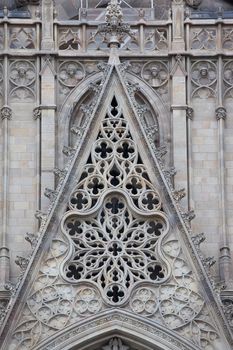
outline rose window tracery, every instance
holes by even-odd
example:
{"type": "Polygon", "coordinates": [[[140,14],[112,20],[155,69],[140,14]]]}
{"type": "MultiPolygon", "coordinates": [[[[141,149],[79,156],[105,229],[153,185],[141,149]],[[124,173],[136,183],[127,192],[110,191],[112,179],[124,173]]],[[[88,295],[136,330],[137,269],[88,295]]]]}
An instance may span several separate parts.
{"type": "Polygon", "coordinates": [[[168,278],[169,268],[164,257],[160,252],[161,241],[168,231],[168,221],[163,211],[159,194],[151,183],[138,151],[137,146],[131,135],[127,122],[124,118],[120,107],[114,97],[104,120],[102,121],[98,136],[92,147],[90,156],[78,183],[69,200],[69,209],[62,220],[62,230],[71,243],[70,253],[62,267],[63,277],[73,283],[84,281],[98,286],[105,301],[111,304],[122,304],[128,300],[131,290],[140,283],[150,282],[159,284],[168,278]]]}

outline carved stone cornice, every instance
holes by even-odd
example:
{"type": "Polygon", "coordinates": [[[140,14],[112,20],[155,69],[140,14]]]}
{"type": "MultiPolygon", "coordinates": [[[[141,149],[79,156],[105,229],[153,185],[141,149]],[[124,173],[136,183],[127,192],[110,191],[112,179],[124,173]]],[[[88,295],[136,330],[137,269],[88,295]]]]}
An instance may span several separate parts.
{"type": "Polygon", "coordinates": [[[8,106],[6,105],[2,107],[0,111],[1,119],[4,120],[4,119],[11,120],[12,118],[12,109],[8,106]]]}
{"type": "Polygon", "coordinates": [[[225,108],[220,106],[220,107],[217,108],[215,112],[216,114],[216,119],[219,120],[225,120],[227,116],[227,113],[225,108]]]}

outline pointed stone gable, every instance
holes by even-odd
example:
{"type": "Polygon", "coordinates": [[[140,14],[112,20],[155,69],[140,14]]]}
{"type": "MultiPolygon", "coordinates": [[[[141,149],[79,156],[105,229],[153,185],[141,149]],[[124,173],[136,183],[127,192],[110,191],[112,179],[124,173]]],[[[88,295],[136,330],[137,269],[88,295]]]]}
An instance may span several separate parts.
{"type": "Polygon", "coordinates": [[[3,350],[62,349],[77,336],[80,342],[86,329],[95,335],[95,329],[110,322],[113,330],[118,327],[118,322],[139,334],[142,329],[161,340],[161,344],[166,341],[166,349],[210,349],[217,350],[230,349],[224,334],[228,337],[228,330],[206,273],[188,236],[190,229],[187,222],[189,216],[181,213],[175,199],[180,198],[179,191],[172,191],[165,179],[166,170],[160,170],[162,149],[155,148],[150,138],[148,144],[137,111],[137,106],[133,96],[135,87],[125,83],[119,69],[113,67],[104,73],[106,79],[100,84],[99,99],[93,109],[82,138],[77,143],[77,147],[71,154],[66,176],[57,189],[57,199],[47,216],[40,215],[42,222],[40,240],[14,300],[6,322],[3,334],[3,350]]]}

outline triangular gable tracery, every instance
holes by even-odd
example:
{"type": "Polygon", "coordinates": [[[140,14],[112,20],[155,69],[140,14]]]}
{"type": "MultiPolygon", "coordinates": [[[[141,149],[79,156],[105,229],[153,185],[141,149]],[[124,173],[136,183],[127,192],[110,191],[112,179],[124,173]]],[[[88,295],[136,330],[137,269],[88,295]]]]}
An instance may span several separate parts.
{"type": "MultiPolygon", "coordinates": [[[[167,337],[167,342],[181,349],[219,349],[220,339],[226,350],[230,348],[226,339],[219,330],[224,328],[224,318],[216,300],[207,276],[188,236],[188,230],[155,156],[161,153],[147,142],[135,109],[135,102],[130,99],[132,87],[125,85],[119,69],[112,67],[104,73],[106,80],[102,82],[100,95],[82,139],[77,142],[77,147],[66,168],[67,174],[57,189],[57,198],[47,217],[42,215],[41,237],[17,294],[7,318],[2,336],[3,342],[2,350],[51,349],[62,349],[62,342],[74,336],[73,325],[78,331],[81,324],[87,328],[115,309],[119,313],[118,320],[125,315],[122,322],[126,322],[127,316],[135,318],[134,326],[146,324],[160,329],[157,336],[162,338],[167,337]],[[202,274],[203,280],[200,284],[198,273],[202,274]],[[15,320],[12,328],[10,321],[14,316],[15,320]]],[[[228,328],[221,332],[228,337],[228,328]]]]}

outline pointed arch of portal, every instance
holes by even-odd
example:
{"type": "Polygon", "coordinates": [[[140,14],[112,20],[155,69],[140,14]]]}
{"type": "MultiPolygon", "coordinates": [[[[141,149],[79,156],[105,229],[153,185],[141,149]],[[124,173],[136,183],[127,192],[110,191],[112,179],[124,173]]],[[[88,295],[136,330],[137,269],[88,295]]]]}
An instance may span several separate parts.
{"type": "MultiPolygon", "coordinates": [[[[69,95],[66,99],[61,108],[58,115],[58,166],[61,167],[64,165],[64,158],[62,154],[63,146],[69,146],[70,140],[70,129],[72,125],[72,120],[76,118],[77,109],[76,107],[81,105],[83,100],[88,98],[86,97],[93,95],[93,92],[91,87],[103,81],[103,73],[100,72],[89,77],[77,86],[69,95]]],[[[149,106],[150,111],[154,119],[157,119],[159,130],[159,135],[160,145],[166,144],[170,142],[171,131],[170,128],[170,113],[166,105],[159,94],[155,91],[144,81],[140,78],[128,72],[127,71],[127,76],[120,81],[125,85],[126,81],[132,84],[136,84],[140,89],[137,94],[145,101],[147,106],[149,106]]],[[[111,75],[108,79],[111,81],[111,75]]]]}
{"type": "Polygon", "coordinates": [[[96,317],[93,317],[82,322],[74,324],[70,327],[65,329],[54,336],[47,339],[37,347],[32,350],[88,350],[101,348],[100,346],[107,343],[112,338],[117,337],[130,344],[137,346],[136,349],[145,350],[197,350],[202,349],[186,340],[175,333],[158,324],[124,311],[115,309],[100,314],[96,317]]]}

